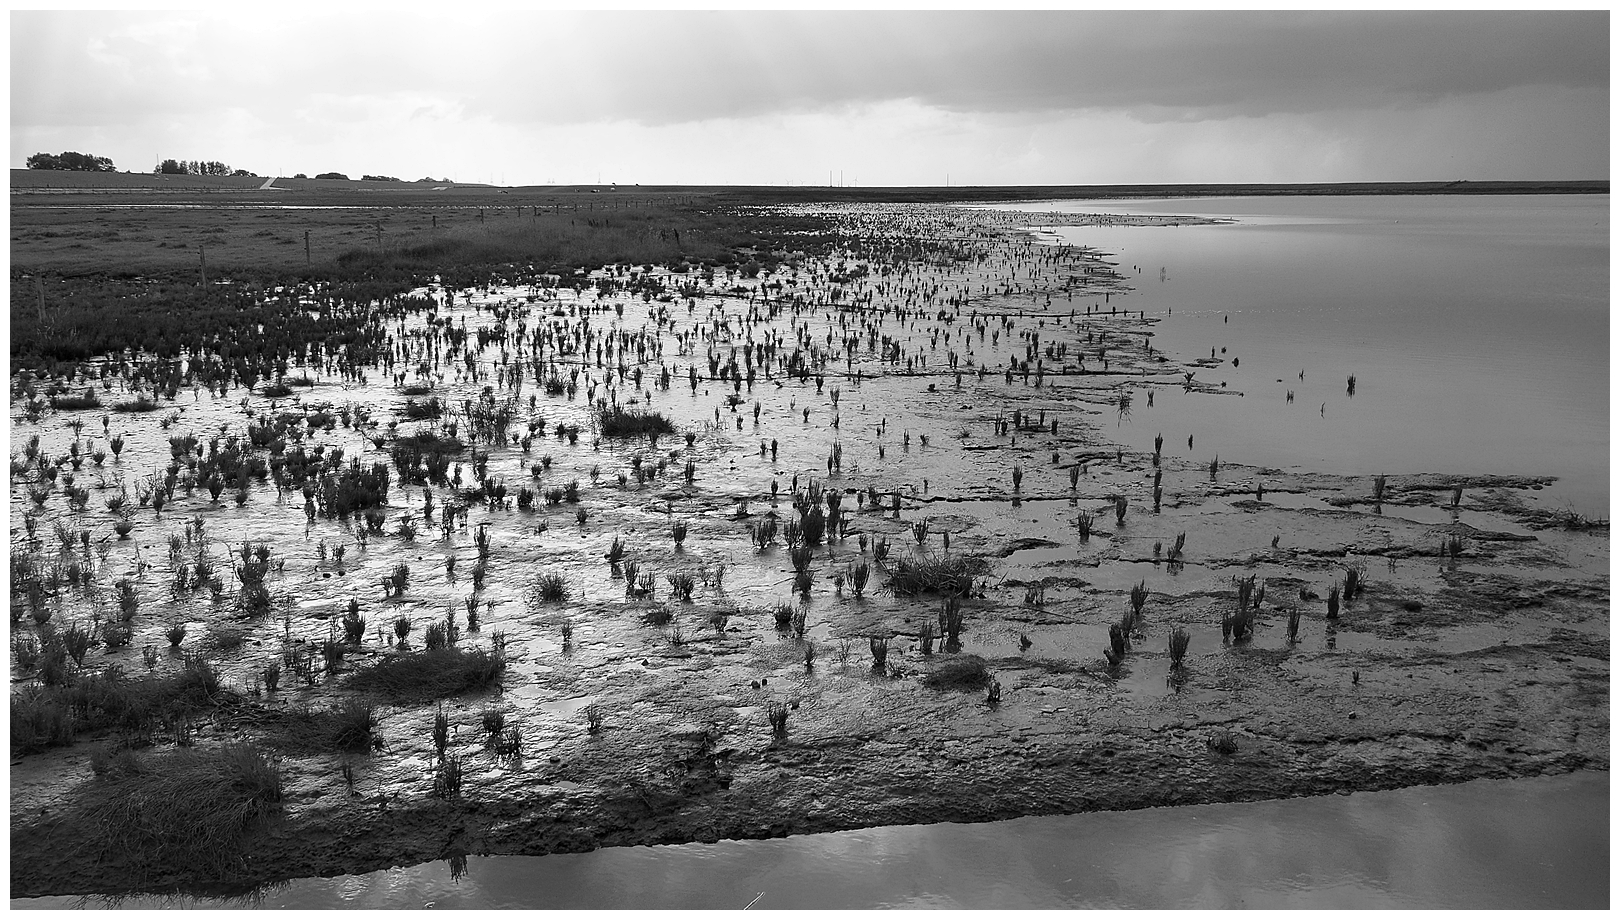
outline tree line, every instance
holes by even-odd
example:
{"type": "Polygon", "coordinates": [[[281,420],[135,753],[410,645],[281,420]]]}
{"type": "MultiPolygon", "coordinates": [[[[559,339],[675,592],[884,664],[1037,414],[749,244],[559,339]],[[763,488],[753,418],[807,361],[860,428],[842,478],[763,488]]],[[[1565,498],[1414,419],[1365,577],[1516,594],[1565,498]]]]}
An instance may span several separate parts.
{"type": "Polygon", "coordinates": [[[97,172],[115,172],[113,161],[109,158],[69,151],[58,154],[37,153],[27,158],[26,165],[28,169],[97,172]]]}
{"type": "Polygon", "coordinates": [[[217,161],[187,161],[172,159],[164,159],[154,170],[154,174],[161,175],[231,176],[256,176],[256,174],[244,169],[233,169],[227,164],[217,161]]]}

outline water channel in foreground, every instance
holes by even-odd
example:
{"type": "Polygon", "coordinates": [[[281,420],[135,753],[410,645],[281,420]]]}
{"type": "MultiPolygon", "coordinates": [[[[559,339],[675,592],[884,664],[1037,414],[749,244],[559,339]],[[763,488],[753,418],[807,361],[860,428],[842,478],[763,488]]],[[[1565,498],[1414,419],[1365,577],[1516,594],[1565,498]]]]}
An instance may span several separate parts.
{"type": "MultiPolygon", "coordinates": [[[[248,906],[277,909],[740,908],[1143,908],[1606,908],[1609,904],[1609,773],[1589,773],[1284,800],[1016,819],[991,823],[887,827],[768,840],[621,848],[539,857],[468,857],[464,866],[443,862],[329,879],[300,879],[240,901],[135,897],[117,902],[123,908],[248,906]]],[[[104,907],[109,904],[61,897],[11,901],[12,908],[104,907]]]]}

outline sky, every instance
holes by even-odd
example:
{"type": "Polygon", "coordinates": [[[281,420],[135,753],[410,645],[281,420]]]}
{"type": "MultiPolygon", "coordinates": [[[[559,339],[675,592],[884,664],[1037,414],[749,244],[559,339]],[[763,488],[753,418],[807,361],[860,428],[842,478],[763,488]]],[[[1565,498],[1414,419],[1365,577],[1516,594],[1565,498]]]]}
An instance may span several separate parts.
{"type": "Polygon", "coordinates": [[[10,165],[20,168],[31,153],[71,150],[112,158],[119,171],[150,172],[161,159],[215,160],[265,176],[335,172],[519,185],[603,183],[912,186],[1059,184],[1608,179],[1609,171],[1609,12],[1173,12],[575,12],[462,9],[435,5],[437,13],[251,8],[243,12],[13,11],[10,15],[10,165]]]}

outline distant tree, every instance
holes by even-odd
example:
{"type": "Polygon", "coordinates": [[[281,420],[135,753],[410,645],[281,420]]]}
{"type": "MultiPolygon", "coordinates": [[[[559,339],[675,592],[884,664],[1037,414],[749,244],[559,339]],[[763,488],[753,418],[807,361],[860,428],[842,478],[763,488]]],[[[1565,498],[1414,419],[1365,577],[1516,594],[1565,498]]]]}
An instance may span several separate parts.
{"type": "Polygon", "coordinates": [[[292,178],[297,179],[306,179],[308,178],[306,174],[300,172],[292,176],[292,178]]]}
{"type": "Polygon", "coordinates": [[[182,175],[186,174],[186,170],[185,165],[174,159],[165,159],[155,168],[154,173],[160,175],[182,175]]]}
{"type": "Polygon", "coordinates": [[[232,176],[239,177],[258,177],[257,174],[244,169],[236,169],[231,174],[232,176]]]}
{"type": "Polygon", "coordinates": [[[315,175],[315,179],[331,179],[348,180],[349,177],[342,173],[338,172],[328,172],[315,175]]]}
{"type": "Polygon", "coordinates": [[[27,158],[26,167],[30,169],[97,172],[114,172],[115,168],[112,160],[108,158],[68,151],[55,155],[40,152],[27,158]]]}
{"type": "Polygon", "coordinates": [[[395,177],[376,175],[363,175],[362,180],[365,181],[392,182],[397,182],[402,181],[395,177]]]}

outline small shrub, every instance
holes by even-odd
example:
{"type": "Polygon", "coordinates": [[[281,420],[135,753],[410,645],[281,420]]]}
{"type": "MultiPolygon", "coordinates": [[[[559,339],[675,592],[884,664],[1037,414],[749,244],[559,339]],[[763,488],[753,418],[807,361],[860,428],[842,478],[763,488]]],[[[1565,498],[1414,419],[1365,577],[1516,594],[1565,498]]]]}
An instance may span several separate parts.
{"type": "Polygon", "coordinates": [[[787,734],[786,726],[789,712],[789,708],[787,704],[779,702],[771,702],[767,708],[767,715],[772,731],[773,738],[785,739],[787,734]]]}
{"type": "Polygon", "coordinates": [[[1235,736],[1228,730],[1221,729],[1212,734],[1207,743],[1211,750],[1223,757],[1231,757],[1237,752],[1238,748],[1235,736]]]}

